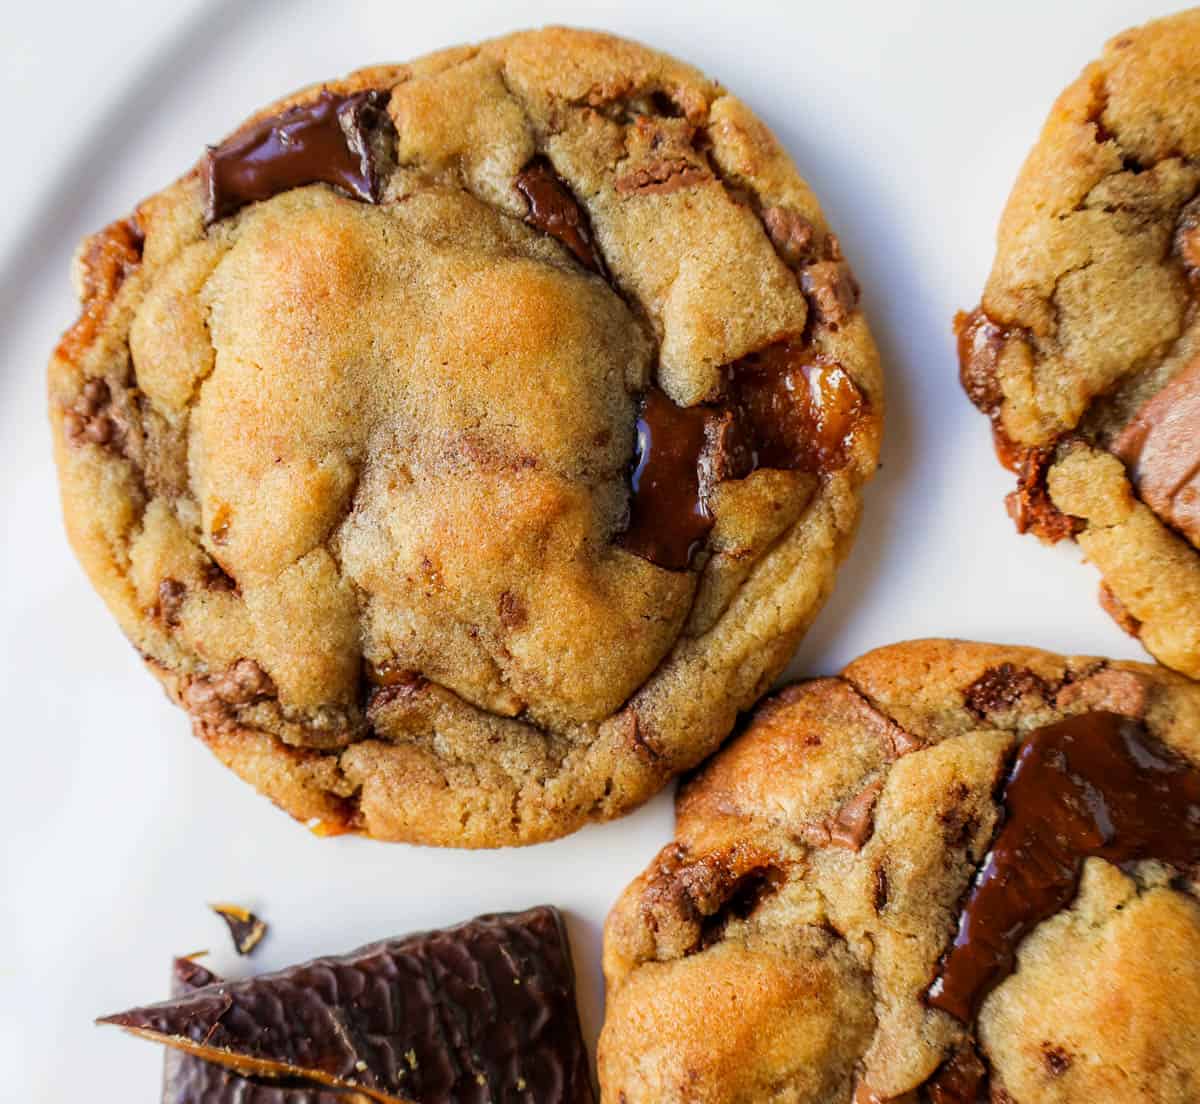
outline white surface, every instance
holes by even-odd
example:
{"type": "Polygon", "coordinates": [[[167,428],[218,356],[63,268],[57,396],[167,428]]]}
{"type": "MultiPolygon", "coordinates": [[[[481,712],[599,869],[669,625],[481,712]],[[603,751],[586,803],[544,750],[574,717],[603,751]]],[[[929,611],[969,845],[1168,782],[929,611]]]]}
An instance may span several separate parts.
{"type": "Polygon", "coordinates": [[[312,837],[223,769],[189,735],[185,717],[167,704],[80,573],[62,534],[43,407],[43,362],[74,312],[67,267],[75,241],[168,181],[251,110],[294,87],[371,62],[405,59],[445,45],[550,21],[596,26],[639,38],[694,62],[744,97],[776,130],[818,193],[856,268],[888,374],[889,406],[883,469],[869,491],[865,521],[834,598],[799,651],[792,674],[827,674],[869,647],[920,635],[955,635],[1138,658],[1143,654],[1096,606],[1096,574],[1071,551],[1016,537],[1001,505],[1011,481],[992,458],[986,426],[958,390],[949,326],[954,309],[974,303],[990,261],[993,229],[1012,180],[1054,97],[1111,34],[1165,9],[1139,2],[901,3],[530,3],[249,3],[73,3],[17,5],[6,12],[0,71],[8,119],[0,187],[0,439],[5,537],[0,555],[3,901],[0,922],[0,1096],[16,1101],[156,1100],[161,1057],[154,1047],[92,1026],[91,1018],[162,994],[171,954],[212,946],[216,968],[229,967],[228,938],[204,902],[224,898],[259,906],[274,928],[253,964],[264,969],[396,933],[547,900],[568,910],[589,1034],[600,1026],[599,935],[607,906],[670,834],[669,794],[625,820],[525,851],[469,854],[312,837]]]}

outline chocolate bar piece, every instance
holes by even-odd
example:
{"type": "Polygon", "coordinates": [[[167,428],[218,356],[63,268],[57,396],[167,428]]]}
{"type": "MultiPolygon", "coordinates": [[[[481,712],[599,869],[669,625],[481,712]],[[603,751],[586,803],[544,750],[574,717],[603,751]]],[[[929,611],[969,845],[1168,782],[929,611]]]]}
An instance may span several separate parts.
{"type": "Polygon", "coordinates": [[[485,916],[450,929],[402,937],[244,981],[214,982],[164,1002],[101,1019],[262,1082],[357,1092],[384,1104],[595,1104],[575,1002],[573,970],[565,932],[558,911],[542,906],[523,913],[485,916]]]}
{"type": "MultiPolygon", "coordinates": [[[[167,1048],[164,1064],[162,1104],[370,1104],[368,1098],[356,1093],[348,1093],[302,1084],[274,1082],[259,1078],[246,1077],[182,1050],[167,1048]]],[[[171,993],[175,998],[218,983],[221,979],[191,959],[179,958],[173,964],[171,993]]]]}

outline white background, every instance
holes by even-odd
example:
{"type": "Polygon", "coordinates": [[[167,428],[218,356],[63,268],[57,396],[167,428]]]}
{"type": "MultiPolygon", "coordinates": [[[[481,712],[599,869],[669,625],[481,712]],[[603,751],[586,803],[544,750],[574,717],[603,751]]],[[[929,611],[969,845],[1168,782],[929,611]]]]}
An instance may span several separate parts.
{"type": "Polygon", "coordinates": [[[346,839],[317,841],[217,764],[167,702],[86,583],[62,536],[44,409],[43,364],[60,331],[75,317],[67,270],[74,243],[170,180],[253,109],[295,87],[372,62],[403,60],[440,47],[546,21],[600,27],[635,37],[694,62],[747,100],[775,129],[819,195],[864,288],[865,307],[883,353],[889,392],[883,468],[867,495],[865,521],[832,600],[796,657],[791,675],[828,674],[870,647],[921,635],[954,635],[1137,658],[1141,651],[1096,606],[1096,574],[1071,550],[1016,537],[1001,503],[1011,481],[992,458],[986,424],[959,392],[949,326],[953,311],[977,301],[1001,205],[1054,97],[1113,33],[1165,10],[1156,3],[1116,2],[718,2],[542,3],[180,2],[151,7],[122,0],[29,3],[6,5],[0,42],[0,82],[5,112],[0,194],[0,462],[4,538],[0,556],[0,847],[0,1096],[13,1101],[156,1101],[161,1057],[152,1046],[92,1025],[93,1016],[161,996],[171,955],[211,946],[216,969],[235,968],[225,932],[204,902],[225,898],[258,906],[274,927],[253,963],[263,969],[487,911],[550,901],[568,910],[588,1038],[598,1031],[602,1010],[598,960],[602,919],[620,889],[669,837],[672,812],[668,793],[625,820],[525,851],[456,853],[346,839]]]}

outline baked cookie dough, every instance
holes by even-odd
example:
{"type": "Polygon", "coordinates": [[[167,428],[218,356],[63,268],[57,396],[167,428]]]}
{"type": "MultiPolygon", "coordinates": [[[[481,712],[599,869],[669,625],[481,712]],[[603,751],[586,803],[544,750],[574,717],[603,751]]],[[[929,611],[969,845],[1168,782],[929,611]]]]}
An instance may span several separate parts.
{"type": "Polygon", "coordinates": [[[955,641],[929,640],[886,647],[854,662],[840,676],[795,684],[760,705],[746,729],[680,790],[676,837],[626,890],[608,918],[604,951],[608,1013],[598,1049],[603,1100],[612,1104],[774,1102],[781,1104],[976,1104],[1186,1104],[1200,1098],[1200,686],[1162,667],[955,641]]]}
{"type": "Polygon", "coordinates": [[[737,99],[681,62],[608,35],[551,28],[448,51],[309,88],[260,112],[177,182],[83,244],[76,267],[83,314],[57,347],[49,368],[50,409],[68,534],[91,580],[151,669],[192,717],[196,734],[232,769],[314,830],[445,845],[490,846],[544,840],[626,811],[712,751],[780,671],[828,593],[858,521],[861,487],[876,466],[883,404],[879,366],[851,274],[811,192],[768,129],[737,99]]]}
{"type": "Polygon", "coordinates": [[[1200,260],[1200,8],[1120,34],[1059,98],[1016,183],[999,226],[997,256],[978,309],[957,319],[962,381],[973,403],[992,418],[998,455],[1018,476],[1018,488],[1007,501],[1017,527],[1050,542],[1073,537],[1102,574],[1101,601],[1114,618],[1164,664],[1200,678],[1200,260]]]}

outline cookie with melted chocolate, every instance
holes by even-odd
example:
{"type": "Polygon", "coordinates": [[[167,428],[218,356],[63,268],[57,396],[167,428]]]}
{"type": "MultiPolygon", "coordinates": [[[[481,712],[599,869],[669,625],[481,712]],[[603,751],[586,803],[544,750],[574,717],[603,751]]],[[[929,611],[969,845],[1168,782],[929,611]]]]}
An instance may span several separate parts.
{"type": "Polygon", "coordinates": [[[957,641],[929,640],[886,647],[854,662],[837,677],[794,684],[760,705],[740,734],[680,790],[675,838],[618,900],[605,927],[607,1013],[598,1051],[603,1099],[635,1104],[785,1100],[792,1104],[978,1104],[1187,1104],[1200,1088],[1200,685],[1161,667],[957,641]]]}
{"type": "Polygon", "coordinates": [[[1007,504],[1017,528],[1049,542],[1074,538],[1101,573],[1103,606],[1160,661],[1195,678],[1200,676],[1200,275],[1200,10],[1190,10],[1120,34],[1058,99],[1005,207],[998,234],[997,255],[979,306],[956,321],[962,382],[972,402],[991,418],[999,458],[1019,477],[1007,504]]]}
{"type": "Polygon", "coordinates": [[[50,362],[50,405],[67,527],[82,564],[130,639],[220,760],[314,830],[445,845],[490,846],[540,841],[625,812],[712,751],[781,669],[825,598],[857,525],[861,487],[876,468],[883,403],[878,360],[841,247],[784,149],[743,103],[692,68],[647,48],[602,34],[550,28],[356,73],[273,104],[205,153],[193,171],[84,244],[78,264],[84,311],[50,362]]]}

